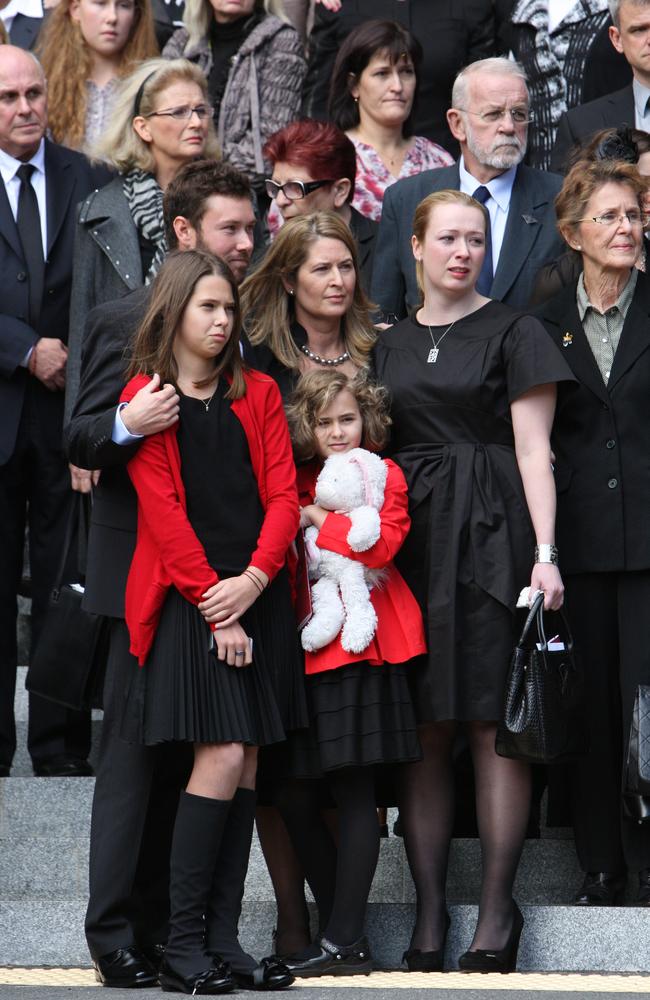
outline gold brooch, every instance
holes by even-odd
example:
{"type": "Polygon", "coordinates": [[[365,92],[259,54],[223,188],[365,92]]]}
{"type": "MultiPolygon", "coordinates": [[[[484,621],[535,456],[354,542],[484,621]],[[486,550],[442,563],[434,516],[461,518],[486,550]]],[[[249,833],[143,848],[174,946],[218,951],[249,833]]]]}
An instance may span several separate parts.
{"type": "Polygon", "coordinates": [[[566,348],[572,345],[573,341],[573,336],[570,332],[566,332],[563,336],[562,343],[562,347],[566,348]]]}

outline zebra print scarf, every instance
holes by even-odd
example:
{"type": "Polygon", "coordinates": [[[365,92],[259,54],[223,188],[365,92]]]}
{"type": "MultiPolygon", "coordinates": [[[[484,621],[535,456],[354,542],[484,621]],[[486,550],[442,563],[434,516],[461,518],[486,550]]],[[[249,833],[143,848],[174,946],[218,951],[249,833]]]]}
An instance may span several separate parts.
{"type": "Polygon", "coordinates": [[[164,259],[167,251],[163,219],[163,193],[153,175],[135,167],[122,178],[123,190],[134,222],[139,233],[154,246],[154,256],[150,267],[143,279],[146,286],[152,281],[164,259]]]}

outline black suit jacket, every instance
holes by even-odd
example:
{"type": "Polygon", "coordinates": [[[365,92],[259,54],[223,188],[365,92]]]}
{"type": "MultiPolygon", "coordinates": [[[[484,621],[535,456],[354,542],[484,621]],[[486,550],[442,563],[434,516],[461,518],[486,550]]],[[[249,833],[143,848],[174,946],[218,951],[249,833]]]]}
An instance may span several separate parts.
{"type": "Polygon", "coordinates": [[[66,428],[66,442],[70,461],[82,468],[101,470],[99,482],[94,491],[88,551],[84,605],[89,611],[123,619],[126,582],[135,545],[137,518],[136,495],[126,471],[126,463],[137,452],[138,444],[118,445],[111,441],[117,403],[126,379],[128,345],[144,314],[150,290],[143,287],[133,291],[120,300],[100,305],[89,313],[85,332],[80,387],[72,416],[66,428]]]}
{"type": "MultiPolygon", "coordinates": [[[[2,301],[0,305],[0,406],[0,465],[5,464],[13,453],[27,382],[33,378],[21,364],[30,349],[40,336],[57,337],[67,342],[76,204],[94,188],[100,173],[94,169],[83,155],[45,140],[46,205],[47,209],[47,251],[43,299],[39,322],[35,328],[29,324],[29,291],[26,266],[21,243],[4,185],[0,178],[0,274],[2,278],[2,301]]],[[[39,396],[52,411],[52,419],[62,420],[63,393],[47,393],[39,396]]]]}
{"type": "Polygon", "coordinates": [[[43,23],[43,17],[30,17],[19,13],[14,17],[9,35],[11,44],[30,51],[34,46],[43,23]]]}
{"type": "MultiPolygon", "coordinates": [[[[553,202],[561,184],[561,177],[520,165],[513,186],[506,228],[490,296],[518,309],[527,307],[532,294],[536,274],[542,266],[556,259],[565,247],[557,232],[553,202]]],[[[372,289],[372,298],[386,314],[402,318],[422,300],[416,282],[415,265],[411,246],[412,224],[417,205],[428,194],[448,188],[458,190],[460,185],[459,166],[455,165],[428,171],[399,181],[386,188],[375,256],[372,289]]]]}
{"type": "Polygon", "coordinates": [[[596,132],[605,128],[625,126],[635,127],[635,111],[632,84],[592,101],[578,106],[564,113],[559,123],[555,142],[551,156],[551,169],[561,172],[566,172],[569,155],[575,145],[582,144],[596,132]]]}
{"type": "Polygon", "coordinates": [[[575,283],[536,311],[580,384],[558,384],[558,400],[552,436],[558,504],[556,530],[562,572],[571,573],[650,569],[650,531],[647,524],[650,507],[650,281],[645,275],[639,273],[635,293],[628,311],[607,387],[604,382],[586,338],[577,308],[575,283]]]}

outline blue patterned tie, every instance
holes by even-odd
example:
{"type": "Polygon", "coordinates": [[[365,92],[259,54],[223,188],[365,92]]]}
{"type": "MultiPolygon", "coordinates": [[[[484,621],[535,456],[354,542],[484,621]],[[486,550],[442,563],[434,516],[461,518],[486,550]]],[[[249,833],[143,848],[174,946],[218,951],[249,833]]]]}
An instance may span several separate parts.
{"type": "MultiPolygon", "coordinates": [[[[488,212],[488,223],[486,234],[485,256],[481,271],[476,286],[479,293],[485,296],[489,296],[491,287],[493,282],[493,268],[492,245],[490,216],[488,212]]],[[[473,193],[472,197],[484,206],[491,195],[486,186],[480,185],[473,193]]]]}

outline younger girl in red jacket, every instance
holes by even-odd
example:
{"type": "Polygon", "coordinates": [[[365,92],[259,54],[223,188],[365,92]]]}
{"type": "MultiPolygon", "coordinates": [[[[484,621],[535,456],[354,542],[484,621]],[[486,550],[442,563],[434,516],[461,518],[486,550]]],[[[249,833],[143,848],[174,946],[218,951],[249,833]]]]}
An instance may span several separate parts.
{"type": "Polygon", "coordinates": [[[316,781],[295,781],[279,805],[319,908],[320,935],[309,949],[285,960],[297,976],[367,973],[372,967],[363,927],[367,900],[378,857],[379,833],[376,811],[374,766],[417,760],[420,756],[415,719],[407,684],[408,660],[426,651],[420,607],[392,562],[410,527],[406,486],[402,471],[389,460],[384,503],[380,512],[381,532],[376,544],[365,552],[353,552],[346,540],[351,525],[349,518],[313,504],[314,485],[325,458],[360,447],[376,450],[384,444],[389,423],[383,390],[371,385],[361,373],[352,380],[335,371],[305,373],[291,399],[288,415],[297,460],[310,463],[297,468],[302,526],[314,525],[320,530],[315,544],[387,572],[383,583],[370,591],[378,622],[375,635],[365,650],[357,654],[345,652],[338,637],[322,649],[304,654],[310,727],[308,738],[295,737],[295,771],[306,778],[325,777],[338,811],[338,848],[322,819],[316,781]]]}
{"type": "Polygon", "coordinates": [[[206,253],[189,251],[168,256],[153,284],[149,307],[136,339],[129,381],[121,398],[127,403],[154,373],[178,388],[180,413],[177,426],[146,438],[127,468],[138,495],[137,544],[127,584],[126,617],[133,652],[142,666],[130,685],[122,728],[125,736],[149,744],[181,740],[194,745],[194,766],[186,791],[181,794],[173,838],[170,875],[171,930],[159,979],[163,990],[207,995],[226,991],[236,985],[276,990],[294,981],[284,966],[265,960],[260,966],[238,946],[236,931],[252,833],[257,748],[284,740],[286,730],[304,724],[305,716],[293,610],[284,559],[297,530],[299,514],[291,447],[279,391],[272,379],[244,368],[239,349],[240,318],[237,288],[226,264],[206,253]],[[232,974],[219,960],[229,960],[232,974]]]}

